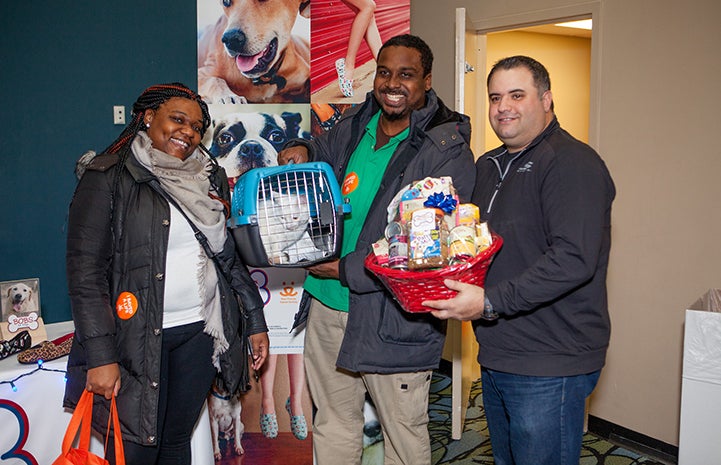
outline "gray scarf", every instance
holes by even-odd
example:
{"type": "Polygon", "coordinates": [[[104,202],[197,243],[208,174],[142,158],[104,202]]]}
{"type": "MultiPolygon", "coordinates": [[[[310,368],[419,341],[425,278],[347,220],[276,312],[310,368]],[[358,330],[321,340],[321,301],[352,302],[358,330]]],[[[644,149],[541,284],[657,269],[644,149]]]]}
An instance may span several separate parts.
{"type": "MultiPolygon", "coordinates": [[[[216,253],[222,251],[226,238],[225,216],[222,203],[209,197],[210,184],[209,175],[212,165],[207,156],[197,149],[184,161],[152,147],[152,142],[146,132],[140,131],[132,143],[132,151],[139,163],[151,172],[158,180],[161,186],[169,196],[173,198],[193,222],[207,237],[211,250],[216,253]]],[[[205,323],[204,331],[214,338],[213,364],[219,369],[218,355],[226,351],[229,345],[224,335],[221,312],[221,300],[216,269],[213,263],[200,246],[200,266],[198,272],[198,280],[203,306],[200,313],[205,323]]]]}

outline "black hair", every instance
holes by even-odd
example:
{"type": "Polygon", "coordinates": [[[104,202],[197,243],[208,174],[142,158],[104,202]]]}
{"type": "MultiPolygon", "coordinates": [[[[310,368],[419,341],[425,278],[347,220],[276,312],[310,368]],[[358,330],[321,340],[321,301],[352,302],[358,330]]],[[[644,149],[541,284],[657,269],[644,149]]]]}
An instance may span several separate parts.
{"type": "MultiPolygon", "coordinates": [[[[124,167],[130,152],[129,148],[139,131],[145,131],[147,127],[143,124],[145,111],[149,109],[157,110],[162,104],[174,97],[186,98],[197,102],[200,107],[203,119],[200,134],[202,138],[211,122],[208,106],[197,93],[181,83],[176,82],[172,83],[153,85],[144,90],[133,105],[131,120],[118,137],[103,153],[116,154],[120,157],[115,166],[115,175],[111,200],[111,211],[115,210],[115,199],[118,189],[120,173],[124,167]]],[[[198,147],[208,155],[208,150],[200,143],[198,147]]],[[[210,160],[217,166],[217,162],[209,155],[210,160]]],[[[115,235],[114,227],[111,225],[112,234],[115,235]]]]}
{"type": "MultiPolygon", "coordinates": [[[[520,67],[524,67],[530,71],[539,96],[540,97],[547,91],[551,90],[550,76],[547,70],[541,63],[534,59],[523,55],[518,55],[504,58],[495,63],[488,75],[487,80],[487,86],[490,86],[491,77],[498,70],[508,70],[520,67]]],[[[553,101],[550,108],[553,112],[553,101]]]]}
{"type": "Polygon", "coordinates": [[[143,121],[143,117],[146,110],[151,109],[156,110],[165,102],[174,97],[186,98],[197,102],[201,108],[203,119],[203,124],[201,132],[201,138],[211,123],[211,119],[207,105],[198,94],[183,84],[175,82],[173,83],[153,85],[144,90],[133,105],[132,112],[132,118],[130,122],[124,129],[118,137],[109,147],[104,150],[105,153],[116,153],[130,144],[140,130],[146,130],[143,121]]]}
{"type": "Polygon", "coordinates": [[[395,36],[386,41],[381,47],[378,54],[379,56],[385,48],[393,46],[399,46],[416,49],[421,55],[421,62],[423,69],[424,77],[428,75],[432,72],[433,58],[433,54],[427,43],[417,36],[409,34],[405,34],[395,36]]]}

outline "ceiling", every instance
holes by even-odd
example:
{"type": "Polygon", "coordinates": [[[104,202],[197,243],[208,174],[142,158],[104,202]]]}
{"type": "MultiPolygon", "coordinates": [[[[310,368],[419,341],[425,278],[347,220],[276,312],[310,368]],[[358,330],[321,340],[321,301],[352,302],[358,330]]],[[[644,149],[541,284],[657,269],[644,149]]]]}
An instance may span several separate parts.
{"type": "MultiPolygon", "coordinates": [[[[567,27],[556,26],[553,24],[547,24],[538,26],[526,27],[513,30],[515,31],[519,31],[539,33],[559,35],[579,37],[590,39],[592,35],[590,30],[567,27]]],[[[507,30],[502,32],[508,32],[507,30]]]]}

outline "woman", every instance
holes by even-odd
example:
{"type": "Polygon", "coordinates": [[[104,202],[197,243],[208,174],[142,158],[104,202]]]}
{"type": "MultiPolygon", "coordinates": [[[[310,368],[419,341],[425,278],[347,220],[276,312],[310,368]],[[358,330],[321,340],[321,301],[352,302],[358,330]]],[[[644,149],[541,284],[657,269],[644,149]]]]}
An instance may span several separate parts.
{"type": "Polygon", "coordinates": [[[226,175],[203,150],[201,139],[210,122],[207,106],[196,93],[179,83],[149,86],[133,104],[133,119],[113,144],[89,163],[77,187],[70,207],[67,246],[67,275],[76,335],[68,364],[68,377],[64,405],[73,408],[84,389],[95,392],[94,427],[105,432],[110,398],[116,394],[127,464],[190,464],[190,438],[215,374],[229,392],[248,389],[248,350],[244,335],[249,335],[253,370],[258,370],[267,358],[269,344],[261,297],[246,268],[236,254],[232,238],[227,234],[225,211],[229,195],[226,175]],[[192,231],[189,220],[207,237],[207,254],[192,231]]]}

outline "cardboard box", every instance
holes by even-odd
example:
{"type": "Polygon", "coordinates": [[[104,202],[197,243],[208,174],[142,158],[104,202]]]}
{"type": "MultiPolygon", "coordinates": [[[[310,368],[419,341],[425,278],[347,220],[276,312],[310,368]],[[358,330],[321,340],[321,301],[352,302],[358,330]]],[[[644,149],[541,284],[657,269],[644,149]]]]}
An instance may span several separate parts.
{"type": "Polygon", "coordinates": [[[685,324],[679,447],[679,465],[692,465],[721,463],[721,442],[718,437],[721,432],[721,289],[711,289],[686,310],[685,324]]]}

